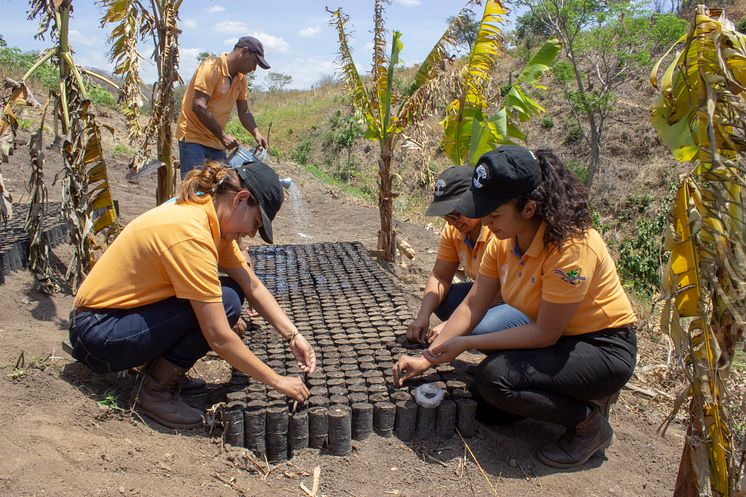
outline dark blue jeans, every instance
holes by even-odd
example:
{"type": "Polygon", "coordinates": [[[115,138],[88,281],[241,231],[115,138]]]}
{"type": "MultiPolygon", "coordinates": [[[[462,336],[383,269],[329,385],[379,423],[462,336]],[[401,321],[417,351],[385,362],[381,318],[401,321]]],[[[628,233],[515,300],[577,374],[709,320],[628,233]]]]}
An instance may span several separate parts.
{"type": "MultiPolygon", "coordinates": [[[[101,373],[124,370],[147,363],[160,357],[186,370],[211,349],[203,336],[189,300],[173,297],[158,302],[131,309],[109,309],[76,311],[70,329],[70,341],[73,347],[73,356],[96,372],[101,373]]],[[[238,284],[229,278],[221,278],[223,301],[229,324],[233,327],[240,317],[244,296],[238,284]]]]}
{"type": "Polygon", "coordinates": [[[202,167],[206,160],[219,160],[224,161],[227,157],[224,149],[216,149],[196,143],[186,142],[180,139],[179,143],[180,167],[180,175],[182,180],[188,172],[194,169],[202,167]]]}

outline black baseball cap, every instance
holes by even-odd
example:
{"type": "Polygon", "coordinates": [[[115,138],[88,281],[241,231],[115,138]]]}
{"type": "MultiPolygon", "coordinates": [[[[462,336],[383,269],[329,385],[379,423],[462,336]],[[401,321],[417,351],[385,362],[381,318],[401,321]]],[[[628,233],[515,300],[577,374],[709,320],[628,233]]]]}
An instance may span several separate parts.
{"type": "Polygon", "coordinates": [[[460,199],[461,195],[468,191],[470,186],[473,172],[473,168],[466,166],[452,166],[443,171],[438,177],[435,183],[433,200],[425,213],[426,216],[446,216],[456,210],[456,206],[460,199]]]}
{"type": "Polygon", "coordinates": [[[284,199],[284,193],[278,177],[274,170],[262,162],[257,160],[248,165],[242,166],[235,168],[241,182],[251,193],[256,200],[259,206],[262,218],[262,226],[259,231],[263,240],[269,244],[273,244],[273,238],[271,222],[281,207],[284,199]]]}
{"type": "Polygon", "coordinates": [[[235,48],[247,48],[251,52],[257,55],[258,61],[259,66],[265,69],[270,69],[270,65],[269,65],[264,57],[264,51],[262,43],[256,38],[251,36],[244,36],[239,39],[235,45],[235,48]]]}
{"type": "Polygon", "coordinates": [[[481,218],[493,211],[509,200],[531,192],[541,183],[542,175],[540,165],[533,152],[523,147],[512,145],[504,145],[481,156],[473,173],[472,182],[469,192],[461,196],[455,210],[470,218],[481,218]]]}

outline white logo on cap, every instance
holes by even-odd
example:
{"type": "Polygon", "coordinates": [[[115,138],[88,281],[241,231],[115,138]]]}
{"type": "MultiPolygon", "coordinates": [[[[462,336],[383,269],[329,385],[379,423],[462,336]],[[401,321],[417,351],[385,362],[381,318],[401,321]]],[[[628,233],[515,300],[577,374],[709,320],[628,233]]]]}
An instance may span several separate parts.
{"type": "Polygon", "coordinates": [[[446,182],[442,179],[438,179],[435,184],[434,196],[435,195],[437,197],[441,196],[445,193],[444,190],[446,186],[446,182]]]}
{"type": "Polygon", "coordinates": [[[486,169],[483,164],[476,168],[475,172],[475,176],[474,176],[472,181],[475,188],[482,188],[484,185],[480,182],[487,178],[487,173],[486,169]]]}

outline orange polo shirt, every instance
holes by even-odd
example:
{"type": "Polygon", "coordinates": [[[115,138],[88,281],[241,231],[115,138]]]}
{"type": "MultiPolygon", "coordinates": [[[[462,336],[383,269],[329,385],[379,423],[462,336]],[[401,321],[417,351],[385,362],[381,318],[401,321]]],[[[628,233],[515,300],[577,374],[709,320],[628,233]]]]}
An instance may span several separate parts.
{"type": "Polygon", "coordinates": [[[437,260],[444,262],[459,262],[465,273],[472,280],[476,279],[485,249],[489,241],[493,238],[493,234],[488,228],[483,226],[476,242],[473,246],[469,246],[465,240],[465,236],[461,233],[452,225],[446,224],[441,233],[438,251],[437,260]]]}
{"type": "Polygon", "coordinates": [[[105,309],[138,307],[172,297],[207,302],[222,302],[222,292],[218,274],[218,267],[233,268],[244,266],[246,262],[236,243],[221,241],[218,220],[212,200],[203,203],[165,203],[144,213],[129,223],[97,262],[78,290],[74,303],[75,308],[88,308],[105,309]]]}
{"type": "Polygon", "coordinates": [[[236,102],[247,98],[247,85],[244,74],[238,73],[231,80],[228,70],[226,54],[220,56],[207,59],[200,64],[190,82],[183,97],[175,138],[221,150],[225,149],[222,142],[204,126],[192,110],[192,106],[196,90],[209,95],[208,109],[221,128],[225,128],[236,102]]]}
{"type": "Polygon", "coordinates": [[[537,318],[542,299],[551,303],[580,303],[564,334],[576,335],[629,325],[636,320],[629,301],[619,280],[614,262],[601,236],[592,228],[581,238],[566,241],[561,251],[554,246],[546,247],[543,239],[547,223],[542,223],[527,251],[523,255],[518,251],[515,239],[503,240],[493,238],[486,250],[479,272],[489,278],[499,278],[502,297],[506,303],[518,309],[535,322],[537,318]]]}

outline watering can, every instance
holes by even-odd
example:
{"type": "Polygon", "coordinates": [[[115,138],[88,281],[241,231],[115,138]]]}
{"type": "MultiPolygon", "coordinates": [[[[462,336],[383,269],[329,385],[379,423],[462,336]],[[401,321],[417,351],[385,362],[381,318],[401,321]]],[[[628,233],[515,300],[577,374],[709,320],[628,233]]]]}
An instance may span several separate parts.
{"type": "Polygon", "coordinates": [[[250,164],[257,161],[265,161],[267,154],[267,150],[263,149],[261,153],[257,156],[258,145],[251,150],[250,150],[240,145],[228,154],[227,159],[230,166],[234,168],[250,164]]]}

